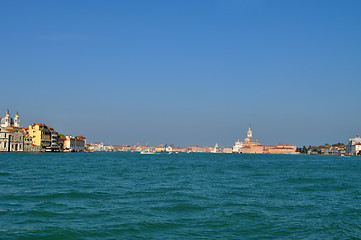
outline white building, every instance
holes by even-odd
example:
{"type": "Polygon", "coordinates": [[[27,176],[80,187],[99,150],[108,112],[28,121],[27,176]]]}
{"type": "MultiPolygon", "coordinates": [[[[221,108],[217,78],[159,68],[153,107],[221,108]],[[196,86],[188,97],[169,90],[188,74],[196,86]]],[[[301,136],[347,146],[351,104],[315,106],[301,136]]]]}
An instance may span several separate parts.
{"type": "Polygon", "coordinates": [[[222,151],[222,150],[218,145],[218,143],[216,143],[214,147],[210,152],[213,153],[221,153],[222,151]]]}
{"type": "MultiPolygon", "coordinates": [[[[97,142],[95,143],[91,143],[89,147],[89,150],[92,151],[105,151],[105,148],[103,143],[101,142],[97,142]]],[[[124,147],[123,150],[124,152],[124,147]]]]}
{"type": "Polygon", "coordinates": [[[346,147],[346,154],[349,155],[360,155],[361,153],[361,139],[359,133],[357,133],[356,138],[353,138],[349,139],[349,142],[347,146],[346,147]]]}
{"type": "Polygon", "coordinates": [[[0,117],[0,127],[12,127],[12,126],[16,127],[20,127],[20,118],[18,113],[17,112],[14,121],[10,116],[9,109],[8,111],[7,109],[5,117],[3,118],[0,117]]]}
{"type": "Polygon", "coordinates": [[[241,151],[241,150],[243,147],[243,142],[245,143],[252,143],[253,141],[253,134],[251,129],[251,125],[249,125],[249,128],[247,132],[247,136],[242,143],[242,140],[241,142],[238,138],[238,141],[236,141],[232,151],[236,153],[242,152],[241,151]]]}
{"type": "Polygon", "coordinates": [[[0,152],[5,152],[9,151],[9,131],[2,127],[0,127],[0,152]]]}
{"type": "Polygon", "coordinates": [[[74,152],[85,151],[86,149],[86,140],[84,140],[84,137],[79,136],[75,137],[71,136],[66,136],[64,142],[64,149],[70,151],[76,151],[74,152]]]}
{"type": "Polygon", "coordinates": [[[231,147],[227,147],[223,148],[222,152],[225,153],[232,153],[233,152],[233,148],[231,147]]]}
{"type": "Polygon", "coordinates": [[[170,146],[167,146],[166,148],[166,152],[172,152],[173,150],[174,149],[170,146]]]}
{"type": "Polygon", "coordinates": [[[234,146],[233,147],[232,151],[236,153],[239,153],[240,151],[243,147],[243,145],[241,141],[240,142],[238,138],[238,141],[236,141],[234,146]]]}

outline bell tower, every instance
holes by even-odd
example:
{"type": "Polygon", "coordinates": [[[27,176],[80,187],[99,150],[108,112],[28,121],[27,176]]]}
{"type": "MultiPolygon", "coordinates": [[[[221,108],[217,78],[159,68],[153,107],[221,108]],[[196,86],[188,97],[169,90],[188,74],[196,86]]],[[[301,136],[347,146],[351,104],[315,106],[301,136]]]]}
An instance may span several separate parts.
{"type": "Polygon", "coordinates": [[[14,126],[16,127],[20,127],[20,118],[18,113],[17,111],[14,121],[14,126]]]}
{"type": "Polygon", "coordinates": [[[249,125],[249,129],[247,133],[247,138],[251,141],[249,142],[253,142],[252,138],[252,134],[251,125],[249,125]]]}
{"type": "Polygon", "coordinates": [[[8,109],[7,108],[6,114],[4,118],[4,127],[8,127],[11,126],[11,119],[10,114],[8,109]]]}

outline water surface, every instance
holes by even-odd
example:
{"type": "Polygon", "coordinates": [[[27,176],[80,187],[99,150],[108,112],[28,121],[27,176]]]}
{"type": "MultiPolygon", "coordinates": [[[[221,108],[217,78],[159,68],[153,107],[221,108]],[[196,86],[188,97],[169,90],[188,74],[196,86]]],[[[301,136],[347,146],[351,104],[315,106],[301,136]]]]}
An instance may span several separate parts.
{"type": "Polygon", "coordinates": [[[99,153],[0,153],[0,239],[354,239],[361,237],[361,157],[313,156],[226,154],[197,153],[173,155],[162,154],[152,155],[141,155],[137,153],[99,153]]]}

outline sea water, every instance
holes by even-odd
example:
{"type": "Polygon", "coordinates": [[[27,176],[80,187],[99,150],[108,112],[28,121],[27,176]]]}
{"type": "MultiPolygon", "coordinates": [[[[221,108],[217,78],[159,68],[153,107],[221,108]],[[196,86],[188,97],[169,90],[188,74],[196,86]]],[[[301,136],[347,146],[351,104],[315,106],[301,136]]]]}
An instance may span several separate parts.
{"type": "Polygon", "coordinates": [[[138,153],[104,152],[91,153],[0,153],[0,239],[258,239],[355,239],[361,237],[361,157],[290,155],[222,154],[196,153],[173,155],[164,154],[142,155],[138,153]]]}

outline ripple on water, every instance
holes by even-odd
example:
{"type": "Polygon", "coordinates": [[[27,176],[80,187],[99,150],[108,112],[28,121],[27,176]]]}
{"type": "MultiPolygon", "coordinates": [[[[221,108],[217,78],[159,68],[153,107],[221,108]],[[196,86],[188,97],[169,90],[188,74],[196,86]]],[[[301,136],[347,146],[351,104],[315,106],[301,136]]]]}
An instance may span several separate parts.
{"type": "Polygon", "coordinates": [[[10,174],[10,172],[0,172],[0,177],[5,176],[9,176],[10,174]]]}

